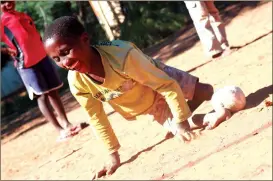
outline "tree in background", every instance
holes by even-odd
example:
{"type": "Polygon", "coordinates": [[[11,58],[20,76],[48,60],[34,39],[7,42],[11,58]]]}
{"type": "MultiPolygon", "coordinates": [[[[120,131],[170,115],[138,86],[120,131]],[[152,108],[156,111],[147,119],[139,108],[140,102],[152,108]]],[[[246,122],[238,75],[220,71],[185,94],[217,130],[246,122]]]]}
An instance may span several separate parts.
{"type": "Polygon", "coordinates": [[[181,28],[187,20],[189,16],[186,8],[183,2],[159,2],[147,1],[143,2],[117,1],[89,1],[89,2],[99,21],[105,31],[109,40],[118,39],[118,38],[134,42],[141,48],[145,48],[154,44],[160,41],[164,38],[168,36],[181,28]]]}
{"type": "Polygon", "coordinates": [[[84,25],[88,31],[88,33],[93,37],[94,43],[100,39],[105,40],[106,38],[105,34],[91,8],[87,1],[16,1],[16,10],[23,12],[25,12],[32,17],[35,22],[37,28],[42,36],[46,25],[51,23],[55,19],[59,17],[68,15],[71,16],[76,16],[84,25]]]}
{"type": "Polygon", "coordinates": [[[111,40],[116,39],[120,37],[121,31],[120,27],[121,25],[124,21],[125,17],[122,10],[121,3],[122,2],[116,1],[89,1],[90,4],[99,22],[103,28],[109,40],[111,40]]]}

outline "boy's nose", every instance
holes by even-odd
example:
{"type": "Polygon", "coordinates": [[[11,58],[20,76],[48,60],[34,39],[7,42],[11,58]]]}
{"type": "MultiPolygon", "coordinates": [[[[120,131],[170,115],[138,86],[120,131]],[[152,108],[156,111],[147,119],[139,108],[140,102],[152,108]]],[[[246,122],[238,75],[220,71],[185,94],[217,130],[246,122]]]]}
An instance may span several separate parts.
{"type": "Polygon", "coordinates": [[[74,59],[66,58],[65,57],[61,59],[61,61],[63,65],[66,69],[71,69],[71,68],[75,63],[76,61],[74,59]]]}
{"type": "Polygon", "coordinates": [[[66,57],[61,57],[61,60],[62,64],[65,68],[69,68],[69,67],[71,63],[69,63],[69,59],[65,58],[66,57]]]}

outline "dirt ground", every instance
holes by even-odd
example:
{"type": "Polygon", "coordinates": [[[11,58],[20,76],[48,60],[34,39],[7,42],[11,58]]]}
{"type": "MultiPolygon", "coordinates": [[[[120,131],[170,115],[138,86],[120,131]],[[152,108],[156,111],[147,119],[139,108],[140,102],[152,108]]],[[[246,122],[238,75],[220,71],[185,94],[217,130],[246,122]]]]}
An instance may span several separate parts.
{"type": "MultiPolygon", "coordinates": [[[[239,50],[229,56],[217,61],[210,61],[204,57],[200,42],[196,41],[192,46],[185,51],[177,53],[176,48],[186,46],[182,44],[191,36],[197,37],[193,28],[171,40],[152,55],[167,60],[167,64],[186,70],[199,77],[201,82],[208,82],[214,85],[216,89],[228,85],[236,85],[241,87],[247,96],[247,105],[244,111],[234,114],[231,119],[223,123],[213,130],[209,131],[203,131],[200,137],[189,144],[182,143],[175,139],[164,140],[165,131],[156,122],[142,121],[126,121],[118,113],[113,113],[111,108],[106,103],[105,108],[117,136],[122,146],[120,150],[122,165],[115,174],[103,179],[118,179],[122,180],[135,179],[157,180],[192,179],[249,179],[256,180],[263,179],[272,180],[272,107],[266,107],[264,101],[272,92],[272,2],[267,2],[254,7],[246,7],[236,16],[229,20],[226,28],[229,41],[232,46],[242,46],[239,50]]],[[[59,143],[55,142],[57,135],[52,126],[46,123],[43,118],[39,117],[19,128],[14,132],[1,140],[1,180],[13,180],[17,179],[24,180],[34,179],[43,180],[59,179],[66,180],[90,180],[92,170],[103,163],[105,153],[101,144],[92,134],[90,127],[85,129],[78,135],[65,142],[59,143]]],[[[66,107],[73,106],[68,113],[69,119],[75,124],[86,119],[85,114],[68,92],[63,98],[66,107]]],[[[203,114],[209,112],[212,108],[208,102],[202,105],[194,114],[203,114]]],[[[226,12],[233,11],[227,8],[226,12]]]]}

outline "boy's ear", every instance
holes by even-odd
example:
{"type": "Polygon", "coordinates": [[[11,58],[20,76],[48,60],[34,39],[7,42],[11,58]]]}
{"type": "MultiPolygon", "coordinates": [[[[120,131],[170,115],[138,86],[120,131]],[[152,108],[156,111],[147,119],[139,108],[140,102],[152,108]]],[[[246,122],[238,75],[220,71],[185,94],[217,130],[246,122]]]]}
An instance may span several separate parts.
{"type": "Polygon", "coordinates": [[[83,42],[89,44],[90,38],[89,40],[89,36],[87,32],[85,32],[81,35],[81,40],[82,38],[83,42]]]}

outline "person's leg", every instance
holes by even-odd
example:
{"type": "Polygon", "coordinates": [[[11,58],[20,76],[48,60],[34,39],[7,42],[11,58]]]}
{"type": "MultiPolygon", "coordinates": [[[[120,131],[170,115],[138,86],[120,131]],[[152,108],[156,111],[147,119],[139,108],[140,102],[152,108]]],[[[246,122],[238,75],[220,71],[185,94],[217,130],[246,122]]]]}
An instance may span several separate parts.
{"type": "Polygon", "coordinates": [[[210,24],[209,18],[209,14],[205,3],[202,1],[184,1],[195,26],[196,30],[202,44],[207,55],[213,57],[220,54],[223,50],[220,45],[214,32],[210,24]]]}
{"type": "Polygon", "coordinates": [[[211,99],[214,92],[213,86],[209,84],[204,83],[200,83],[198,78],[188,73],[170,66],[168,66],[158,61],[159,67],[162,70],[169,76],[178,82],[179,86],[180,86],[186,100],[187,98],[188,102],[188,104],[190,109],[192,112],[196,110],[204,101],[208,101],[211,99]]]}
{"type": "Polygon", "coordinates": [[[225,120],[230,118],[231,114],[229,110],[223,108],[220,104],[217,97],[215,97],[214,90],[213,86],[209,84],[200,83],[198,78],[188,73],[178,69],[166,65],[158,60],[156,60],[158,68],[165,72],[165,73],[178,82],[179,86],[180,86],[185,98],[189,101],[187,103],[192,113],[205,101],[213,100],[212,105],[215,111],[216,112],[205,114],[197,114],[190,117],[189,119],[178,124],[175,124],[172,120],[172,115],[170,110],[166,103],[163,102],[165,101],[161,96],[160,102],[156,99],[153,111],[149,112],[154,115],[155,119],[162,125],[169,130],[169,133],[165,136],[169,137],[171,132],[174,135],[178,134],[182,136],[184,140],[191,140],[195,135],[191,133],[185,136],[183,132],[194,129],[204,127],[208,129],[212,129],[225,120]]]}
{"type": "MultiPolygon", "coordinates": [[[[159,68],[165,72],[165,73],[178,82],[179,86],[180,86],[186,100],[187,98],[188,102],[188,105],[191,111],[192,112],[196,110],[204,101],[206,101],[210,100],[212,96],[214,91],[212,85],[208,84],[200,83],[198,78],[188,73],[178,69],[166,65],[161,62],[157,61],[158,67],[159,68]]],[[[167,119],[166,116],[157,119],[162,121],[158,122],[172,131],[169,131],[174,134],[186,132],[195,128],[199,127],[204,126],[204,124],[203,119],[199,119],[197,120],[193,119],[189,119],[180,123],[177,125],[173,123],[171,119],[167,119]],[[163,119],[166,122],[162,122],[163,119]]],[[[153,112],[160,112],[160,115],[162,115],[164,111],[166,114],[164,115],[170,116],[166,110],[165,112],[165,108],[158,111],[158,110],[153,112]]],[[[183,139],[188,140],[190,140],[190,138],[183,135],[183,139]]],[[[159,107],[165,107],[163,106],[156,106],[159,107]]],[[[163,103],[160,104],[164,105],[163,103]]]]}
{"type": "Polygon", "coordinates": [[[47,120],[52,123],[52,125],[58,130],[56,131],[61,131],[63,129],[61,125],[60,125],[53,112],[50,106],[48,95],[49,94],[44,94],[42,95],[38,95],[37,98],[38,106],[40,110],[46,119],[47,120]]]}
{"type": "Polygon", "coordinates": [[[58,92],[58,90],[53,90],[48,93],[49,100],[52,106],[57,113],[60,119],[60,126],[61,124],[64,129],[71,127],[72,125],[68,120],[66,115],[65,110],[59,95],[58,92]]]}
{"type": "Polygon", "coordinates": [[[192,100],[188,100],[188,102],[187,102],[192,112],[196,110],[204,101],[208,101],[211,100],[214,91],[212,85],[198,82],[196,82],[194,93],[192,100]]]}
{"type": "Polygon", "coordinates": [[[43,93],[41,89],[45,84],[45,80],[44,79],[39,71],[37,71],[37,65],[34,65],[33,67],[21,69],[17,69],[20,76],[26,88],[29,95],[29,97],[32,101],[34,99],[34,95],[36,95],[38,104],[38,106],[40,110],[46,119],[48,121],[52,123],[55,128],[59,131],[63,128],[61,126],[58,122],[51,108],[50,107],[48,95],[43,93]]]}
{"type": "Polygon", "coordinates": [[[63,85],[62,81],[61,81],[57,71],[53,64],[51,59],[49,57],[45,57],[41,62],[39,69],[46,82],[47,86],[46,90],[48,93],[49,100],[52,106],[57,113],[59,117],[59,123],[62,127],[64,129],[63,133],[64,137],[70,136],[78,133],[82,128],[86,126],[87,125],[81,124],[73,126],[69,121],[66,114],[64,107],[59,95],[58,91],[63,85]]]}
{"type": "Polygon", "coordinates": [[[42,76],[45,80],[47,87],[46,85],[46,89],[43,90],[47,92],[48,96],[48,97],[51,104],[53,108],[57,113],[59,117],[60,124],[63,128],[67,128],[70,124],[71,125],[68,120],[66,115],[65,110],[62,103],[58,93],[58,89],[62,87],[63,84],[59,77],[58,73],[57,73],[56,69],[49,58],[47,57],[46,57],[40,62],[39,71],[40,71],[42,76]]]}
{"type": "Polygon", "coordinates": [[[213,1],[204,1],[204,4],[205,2],[209,14],[209,18],[211,26],[213,29],[215,35],[220,44],[222,49],[225,49],[229,47],[229,44],[227,38],[225,26],[220,17],[218,9],[215,6],[213,1]]]}

